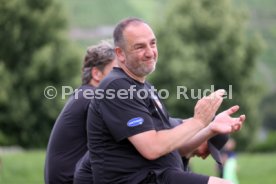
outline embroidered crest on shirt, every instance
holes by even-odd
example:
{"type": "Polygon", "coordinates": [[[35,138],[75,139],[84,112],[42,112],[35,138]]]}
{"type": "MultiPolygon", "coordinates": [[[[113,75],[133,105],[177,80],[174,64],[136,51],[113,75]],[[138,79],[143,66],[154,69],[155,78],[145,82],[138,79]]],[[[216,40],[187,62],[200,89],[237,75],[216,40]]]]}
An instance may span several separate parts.
{"type": "Polygon", "coordinates": [[[144,120],[142,117],[135,117],[137,118],[133,118],[128,121],[127,124],[128,127],[135,127],[143,124],[144,120]]]}

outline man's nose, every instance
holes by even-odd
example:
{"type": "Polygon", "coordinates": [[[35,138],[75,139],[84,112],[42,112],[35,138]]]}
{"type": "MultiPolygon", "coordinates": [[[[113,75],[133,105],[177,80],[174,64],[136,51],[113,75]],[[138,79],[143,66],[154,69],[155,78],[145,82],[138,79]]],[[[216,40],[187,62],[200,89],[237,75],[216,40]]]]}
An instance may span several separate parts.
{"type": "Polygon", "coordinates": [[[154,48],[151,48],[149,45],[146,49],[145,54],[146,57],[150,58],[154,56],[154,48]]]}

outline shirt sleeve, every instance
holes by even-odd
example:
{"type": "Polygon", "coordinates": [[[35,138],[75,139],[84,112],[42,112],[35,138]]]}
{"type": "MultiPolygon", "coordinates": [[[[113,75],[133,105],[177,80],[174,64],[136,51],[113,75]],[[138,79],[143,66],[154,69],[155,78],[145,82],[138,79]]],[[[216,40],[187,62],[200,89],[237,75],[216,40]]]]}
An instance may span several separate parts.
{"type": "Polygon", "coordinates": [[[111,82],[105,90],[105,98],[102,99],[100,105],[99,105],[101,113],[103,117],[104,122],[112,135],[116,141],[120,141],[131,136],[147,131],[155,129],[152,118],[144,99],[138,98],[137,91],[130,93],[131,83],[126,79],[118,79],[111,82]],[[125,95],[119,94],[119,90],[121,92],[126,90],[125,95]]]}
{"type": "Polygon", "coordinates": [[[173,128],[174,127],[175,127],[181,124],[182,124],[183,120],[178,118],[169,117],[169,121],[173,128]]]}

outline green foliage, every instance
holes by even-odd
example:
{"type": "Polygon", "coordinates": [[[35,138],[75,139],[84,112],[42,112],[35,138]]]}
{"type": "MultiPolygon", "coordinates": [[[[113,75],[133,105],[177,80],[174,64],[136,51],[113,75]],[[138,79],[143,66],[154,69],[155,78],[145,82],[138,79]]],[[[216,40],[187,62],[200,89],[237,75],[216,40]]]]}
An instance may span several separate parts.
{"type": "Polygon", "coordinates": [[[76,48],[67,41],[66,36],[66,20],[59,4],[52,0],[5,0],[1,2],[0,11],[0,41],[1,45],[0,50],[0,82],[3,87],[0,92],[0,145],[10,145],[17,144],[26,147],[40,147],[46,145],[49,135],[51,129],[55,119],[63,104],[62,100],[58,97],[52,100],[48,100],[43,93],[45,87],[51,85],[59,89],[63,85],[72,85],[72,82],[80,70],[79,56],[76,48]]]}
{"type": "Polygon", "coordinates": [[[276,131],[276,98],[276,92],[274,92],[271,94],[266,96],[263,100],[260,107],[260,112],[262,112],[263,118],[263,125],[265,129],[276,131]]]}
{"type": "Polygon", "coordinates": [[[261,42],[259,37],[255,36],[247,36],[244,27],[246,19],[246,13],[231,5],[230,0],[210,0],[194,1],[190,0],[184,1],[179,0],[177,1],[172,1],[166,17],[157,31],[158,44],[159,48],[159,61],[157,70],[151,79],[158,89],[163,88],[170,90],[170,98],[165,102],[174,116],[188,117],[193,115],[193,108],[197,100],[192,99],[192,96],[198,97],[202,97],[204,89],[211,89],[213,84],[215,90],[221,88],[226,89],[229,94],[232,87],[232,100],[228,93],[228,97],[224,101],[222,109],[226,109],[233,105],[240,104],[240,112],[247,114],[247,120],[245,125],[241,132],[235,135],[238,140],[240,148],[244,148],[253,140],[254,134],[259,126],[259,119],[257,111],[258,99],[260,88],[253,80],[252,75],[255,70],[256,60],[261,48],[261,42]],[[187,97],[181,96],[177,100],[177,86],[183,86],[187,88],[187,97]],[[197,92],[200,88],[202,91],[197,92]]]}
{"type": "Polygon", "coordinates": [[[112,39],[112,28],[122,19],[128,17],[138,17],[143,19],[147,21],[152,24],[157,20],[162,18],[162,12],[168,0],[121,0],[117,1],[111,0],[61,0],[60,2],[62,3],[67,11],[68,16],[70,25],[72,28],[71,33],[72,37],[79,45],[84,51],[89,45],[98,43],[101,39],[112,39]],[[76,35],[74,29],[81,30],[76,35]]]}
{"type": "Polygon", "coordinates": [[[65,6],[68,12],[71,26],[74,27],[87,28],[91,28],[99,26],[114,25],[120,20],[129,16],[133,16],[142,18],[153,23],[153,19],[158,18],[157,13],[160,13],[160,7],[164,7],[163,6],[167,0],[138,0],[140,1],[134,0],[122,0],[118,1],[110,0],[78,0],[80,1],[72,0],[60,0],[65,6]]]}
{"type": "Polygon", "coordinates": [[[274,7],[276,6],[276,1],[272,0],[264,0],[266,1],[258,0],[242,1],[238,0],[234,0],[235,4],[240,7],[247,8],[249,12],[250,19],[248,22],[248,28],[247,32],[250,33],[257,31],[260,33],[265,41],[265,48],[259,58],[260,62],[257,72],[259,82],[264,84],[269,92],[274,89],[275,91],[276,86],[274,81],[276,80],[276,62],[273,60],[276,56],[276,25],[275,27],[276,21],[276,12],[274,7]]]}
{"type": "Polygon", "coordinates": [[[264,99],[263,97],[259,112],[262,116],[262,121],[264,128],[268,130],[274,131],[276,130],[276,126],[274,122],[276,121],[276,111],[275,94],[276,87],[275,83],[276,77],[276,64],[275,60],[276,54],[276,12],[274,7],[276,6],[276,1],[270,0],[262,1],[258,0],[244,1],[234,0],[240,6],[246,6],[250,11],[250,20],[248,26],[248,32],[257,31],[260,33],[265,41],[265,48],[261,55],[259,60],[262,61],[258,65],[258,69],[256,74],[256,79],[265,86],[266,93],[264,99]]]}
{"type": "Polygon", "coordinates": [[[78,1],[72,0],[63,0],[68,9],[70,9],[69,13],[78,13],[77,16],[71,16],[71,21],[72,26],[87,27],[93,27],[105,25],[113,24],[124,17],[125,11],[133,13],[133,15],[140,16],[141,14],[133,7],[128,3],[128,0],[120,0],[122,1],[115,2],[111,0],[92,0],[94,1],[86,0],[82,0],[78,1]]]}
{"type": "Polygon", "coordinates": [[[263,142],[253,145],[250,149],[251,152],[272,152],[272,151],[276,152],[276,146],[275,148],[276,142],[276,131],[272,131],[268,133],[268,135],[267,139],[263,142]]]}

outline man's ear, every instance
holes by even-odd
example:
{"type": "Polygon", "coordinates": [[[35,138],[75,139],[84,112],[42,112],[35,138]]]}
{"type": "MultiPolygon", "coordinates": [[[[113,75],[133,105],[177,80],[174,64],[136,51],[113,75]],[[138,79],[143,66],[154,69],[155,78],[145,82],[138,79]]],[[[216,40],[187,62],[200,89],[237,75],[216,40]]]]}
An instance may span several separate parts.
{"type": "Polygon", "coordinates": [[[98,69],[99,68],[93,67],[91,71],[92,80],[96,80],[94,81],[99,82],[102,78],[102,74],[103,76],[102,72],[98,69]]]}
{"type": "Polygon", "coordinates": [[[116,57],[117,55],[117,60],[122,63],[126,62],[125,61],[125,55],[123,51],[120,47],[115,47],[114,51],[115,50],[116,57]]]}

